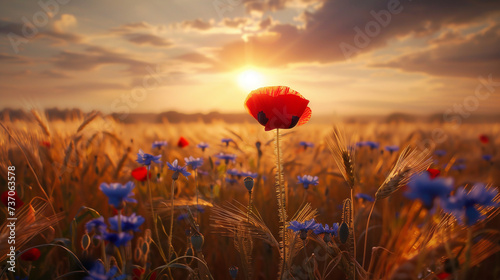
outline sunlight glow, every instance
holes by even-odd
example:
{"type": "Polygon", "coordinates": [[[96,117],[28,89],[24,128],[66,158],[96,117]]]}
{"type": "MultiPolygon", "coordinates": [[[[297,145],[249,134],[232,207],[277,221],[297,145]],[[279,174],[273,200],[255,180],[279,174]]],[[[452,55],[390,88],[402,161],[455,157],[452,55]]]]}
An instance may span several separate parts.
{"type": "Polygon", "coordinates": [[[247,91],[251,91],[264,86],[264,78],[262,74],[254,70],[249,69],[244,71],[238,76],[238,84],[243,90],[247,91]]]}

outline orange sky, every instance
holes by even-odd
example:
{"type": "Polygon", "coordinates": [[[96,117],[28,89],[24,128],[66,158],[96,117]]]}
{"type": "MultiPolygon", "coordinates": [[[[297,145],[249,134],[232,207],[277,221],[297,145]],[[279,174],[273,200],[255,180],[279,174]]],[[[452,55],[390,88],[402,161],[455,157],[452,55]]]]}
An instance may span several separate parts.
{"type": "Polygon", "coordinates": [[[288,85],[310,100],[313,113],[349,115],[358,114],[387,114],[393,112],[424,113],[447,112],[451,114],[498,113],[500,102],[500,2],[496,0],[486,1],[430,1],[288,0],[194,0],[172,1],[156,0],[141,2],[127,0],[89,1],[63,0],[15,1],[0,0],[0,86],[1,108],[59,107],[110,112],[158,112],[172,110],[187,112],[244,112],[243,101],[251,88],[266,85],[288,85]],[[242,78],[241,74],[250,69],[254,72],[246,72],[250,78],[242,78]]]}

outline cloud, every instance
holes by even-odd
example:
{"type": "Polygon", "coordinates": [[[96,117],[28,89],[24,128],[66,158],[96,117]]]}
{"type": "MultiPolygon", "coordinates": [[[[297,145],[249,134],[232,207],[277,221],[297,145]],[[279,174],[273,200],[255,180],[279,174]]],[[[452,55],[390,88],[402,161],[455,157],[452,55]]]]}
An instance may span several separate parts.
{"type": "Polygon", "coordinates": [[[195,52],[190,52],[192,53],[188,53],[181,55],[180,55],[174,58],[180,60],[193,63],[200,63],[213,64],[214,62],[214,60],[202,54],[195,52]]]}
{"type": "Polygon", "coordinates": [[[249,21],[249,19],[247,18],[241,18],[236,17],[238,18],[224,18],[224,20],[222,22],[224,26],[232,28],[239,28],[249,21]]]}
{"type": "Polygon", "coordinates": [[[39,73],[40,76],[46,78],[63,79],[67,79],[72,77],[66,74],[67,73],[51,70],[44,70],[39,73]]]}
{"type": "Polygon", "coordinates": [[[73,27],[77,25],[77,20],[75,16],[71,14],[62,14],[59,20],[54,21],[53,26],[54,31],[60,32],[60,33],[64,32],[73,27]]]}
{"type": "Polygon", "coordinates": [[[13,55],[2,53],[0,53],[0,62],[5,63],[25,64],[29,63],[29,61],[27,58],[17,55],[13,55]]]}
{"type": "Polygon", "coordinates": [[[374,67],[384,67],[395,68],[410,72],[422,72],[438,76],[447,76],[468,77],[475,78],[480,75],[487,75],[491,73],[496,77],[500,76],[500,23],[487,28],[481,32],[467,36],[460,36],[454,33],[445,33],[438,41],[434,40],[435,45],[429,49],[401,56],[384,63],[373,64],[374,67]]]}
{"type": "Polygon", "coordinates": [[[85,52],[63,51],[56,55],[53,59],[54,66],[63,70],[84,71],[95,70],[104,65],[123,65],[127,67],[127,71],[131,74],[146,74],[146,67],[152,65],[149,63],[131,58],[130,55],[120,53],[96,46],[90,46],[85,49],[85,52]]]}
{"type": "MultiPolygon", "coordinates": [[[[406,37],[421,37],[430,36],[445,28],[453,28],[460,25],[483,20],[500,12],[500,2],[496,0],[481,1],[481,3],[465,0],[421,1],[401,1],[395,0],[375,1],[325,0],[323,4],[314,11],[305,10],[299,18],[303,23],[299,26],[288,23],[275,23],[268,27],[269,31],[247,36],[247,42],[239,41],[225,45],[218,53],[219,60],[238,67],[249,63],[260,66],[281,66],[289,63],[310,62],[327,63],[346,60],[382,47],[386,46],[390,40],[406,37]]],[[[279,8],[285,1],[268,1],[267,4],[279,8]]]]}
{"type": "Polygon", "coordinates": [[[19,37],[17,39],[13,39],[15,42],[20,41],[25,42],[29,40],[47,38],[55,42],[60,44],[69,43],[79,43],[83,41],[84,37],[80,35],[72,33],[66,32],[62,29],[64,25],[64,29],[72,25],[70,24],[73,20],[71,15],[63,15],[60,21],[56,21],[54,25],[50,25],[45,28],[37,28],[31,25],[24,25],[20,23],[0,20],[0,34],[5,34],[8,36],[15,35],[19,37]]]}
{"type": "Polygon", "coordinates": [[[140,45],[148,44],[154,46],[159,46],[164,47],[173,45],[171,44],[173,43],[161,37],[155,35],[149,34],[138,33],[134,33],[132,34],[128,34],[124,36],[127,37],[127,40],[133,43],[140,45]]]}
{"type": "Polygon", "coordinates": [[[213,26],[213,24],[212,23],[208,21],[204,21],[203,19],[196,19],[194,20],[187,20],[180,23],[180,25],[182,28],[189,29],[194,29],[204,31],[211,29],[213,26]]]}

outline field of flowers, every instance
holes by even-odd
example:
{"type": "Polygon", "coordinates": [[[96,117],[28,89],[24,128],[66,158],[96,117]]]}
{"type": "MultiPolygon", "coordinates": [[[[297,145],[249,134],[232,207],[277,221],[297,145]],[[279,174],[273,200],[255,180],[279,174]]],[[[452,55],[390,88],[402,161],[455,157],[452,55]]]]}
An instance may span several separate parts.
{"type": "Polygon", "coordinates": [[[83,119],[48,122],[41,113],[33,111],[33,122],[3,122],[0,131],[0,182],[2,193],[0,260],[2,268],[0,279],[354,279],[500,279],[500,220],[498,216],[500,173],[500,124],[463,124],[459,127],[425,123],[340,123],[329,125],[311,123],[290,129],[265,130],[258,122],[235,125],[222,123],[148,124],[123,124],[97,113],[90,113],[83,119]],[[10,219],[15,216],[15,269],[11,270],[10,219]],[[433,140],[433,131],[440,125],[447,139],[438,143],[433,140]],[[15,194],[7,188],[15,185],[15,194]]]}

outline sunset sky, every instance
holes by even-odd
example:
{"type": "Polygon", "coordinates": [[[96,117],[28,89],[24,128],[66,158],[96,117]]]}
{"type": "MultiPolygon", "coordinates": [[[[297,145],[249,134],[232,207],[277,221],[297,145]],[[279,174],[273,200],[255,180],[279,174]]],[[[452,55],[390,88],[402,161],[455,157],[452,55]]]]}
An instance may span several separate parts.
{"type": "Polygon", "coordinates": [[[386,0],[382,1],[350,0],[161,0],[140,1],[120,0],[51,0],[29,1],[0,0],[0,108],[60,107],[110,112],[159,112],[173,110],[184,112],[244,112],[243,101],[251,89],[266,85],[288,85],[309,99],[313,114],[384,114],[399,112],[427,114],[451,110],[457,113],[461,110],[480,114],[498,113],[500,106],[500,1],[444,0],[386,0]]]}

